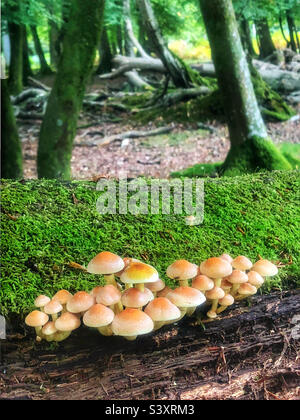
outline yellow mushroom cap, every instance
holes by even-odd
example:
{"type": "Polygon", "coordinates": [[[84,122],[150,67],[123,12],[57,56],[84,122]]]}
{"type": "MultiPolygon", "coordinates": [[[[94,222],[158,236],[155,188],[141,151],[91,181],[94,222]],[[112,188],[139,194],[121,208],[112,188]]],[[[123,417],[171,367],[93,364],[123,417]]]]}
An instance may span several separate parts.
{"type": "Polygon", "coordinates": [[[164,297],[158,297],[151,301],[146,307],[144,311],[146,314],[150,316],[153,321],[169,321],[174,320],[180,317],[181,313],[177,306],[173,304],[170,300],[164,297]]]}
{"type": "Polygon", "coordinates": [[[208,277],[204,275],[197,275],[192,281],[192,287],[197,289],[201,291],[205,291],[210,290],[214,287],[214,281],[208,277]]]}
{"type": "Polygon", "coordinates": [[[236,269],[243,271],[248,270],[250,270],[253,265],[251,261],[247,257],[243,256],[237,256],[232,262],[232,266],[236,269]]]}
{"type": "Polygon", "coordinates": [[[218,258],[221,258],[227,261],[231,264],[233,260],[233,258],[228,254],[224,253],[218,258]]]}
{"type": "Polygon", "coordinates": [[[257,291],[256,287],[252,285],[249,283],[244,283],[242,284],[241,284],[238,290],[238,294],[245,295],[252,295],[256,293],[257,291]]]}
{"type": "Polygon", "coordinates": [[[107,306],[113,305],[120,301],[121,297],[121,292],[115,286],[111,285],[105,285],[105,286],[97,288],[95,295],[94,295],[97,303],[107,306]]]}
{"type": "Polygon", "coordinates": [[[134,287],[125,290],[123,293],[121,300],[122,304],[127,307],[136,308],[140,308],[146,305],[150,302],[149,301],[154,299],[153,293],[147,288],[145,288],[143,292],[134,287]]]}
{"type": "Polygon", "coordinates": [[[61,305],[65,305],[68,301],[73,295],[68,291],[64,289],[63,289],[59,291],[53,296],[52,300],[54,300],[58,301],[61,305]]]}
{"type": "Polygon", "coordinates": [[[117,255],[107,251],[103,251],[95,256],[89,263],[87,267],[87,272],[94,274],[111,274],[116,273],[120,271],[124,268],[124,262],[122,258],[117,255]]]}
{"type": "Polygon", "coordinates": [[[39,295],[35,300],[34,303],[35,307],[39,307],[37,308],[43,307],[50,302],[51,299],[47,296],[43,295],[39,295]]]}
{"type": "Polygon", "coordinates": [[[219,300],[219,304],[223,306],[229,306],[233,304],[234,302],[234,297],[230,294],[226,294],[224,297],[219,300]]]}
{"type": "Polygon", "coordinates": [[[61,304],[56,300],[54,300],[52,299],[46,306],[45,304],[44,311],[45,313],[50,315],[55,314],[56,314],[64,309],[63,308],[61,304]]]}
{"type": "Polygon", "coordinates": [[[182,286],[170,291],[166,296],[173,304],[179,307],[194,307],[199,305],[203,303],[206,299],[203,293],[196,289],[192,287],[186,286],[182,286]]]}
{"type": "Polygon", "coordinates": [[[165,282],[162,280],[160,279],[155,282],[147,284],[147,288],[151,291],[154,292],[158,292],[164,289],[165,287],[165,282]]]}
{"type": "Polygon", "coordinates": [[[123,259],[124,265],[123,269],[115,273],[115,276],[120,277],[123,272],[128,266],[134,262],[142,262],[139,260],[134,258],[128,257],[124,257],[123,259]]]}
{"type": "Polygon", "coordinates": [[[228,276],[232,273],[232,268],[231,264],[227,261],[221,258],[217,257],[212,257],[201,263],[200,268],[201,273],[209,277],[210,278],[216,279],[228,276]]]}
{"type": "Polygon", "coordinates": [[[33,327],[40,327],[44,325],[48,322],[49,318],[49,316],[43,312],[36,310],[35,310],[30,313],[29,313],[25,319],[26,326],[27,325],[33,327]]]}
{"type": "Polygon", "coordinates": [[[116,315],[111,325],[111,329],[115,335],[126,336],[135,336],[143,334],[147,334],[153,330],[154,326],[152,319],[146,314],[142,311],[138,309],[132,308],[127,308],[122,311],[116,315]]]}
{"type": "Polygon", "coordinates": [[[213,300],[217,299],[221,299],[225,296],[225,292],[224,291],[221,287],[215,286],[214,288],[206,292],[206,297],[209,299],[213,300]]]}
{"type": "Polygon", "coordinates": [[[264,277],[267,276],[273,276],[277,274],[278,272],[278,268],[272,263],[268,260],[262,259],[260,259],[253,265],[252,270],[256,271],[257,272],[262,276],[264,277]]]}
{"type": "Polygon", "coordinates": [[[166,273],[169,278],[173,279],[182,280],[186,280],[194,278],[197,275],[198,269],[197,265],[193,264],[186,260],[182,259],[174,262],[170,265],[168,267],[166,273]]]}
{"type": "Polygon", "coordinates": [[[264,282],[264,280],[263,278],[258,272],[254,271],[250,271],[247,273],[248,277],[248,282],[254,286],[256,287],[260,287],[264,282]]]}
{"type": "Polygon", "coordinates": [[[95,302],[95,300],[93,296],[84,291],[79,291],[67,302],[66,307],[69,312],[75,313],[79,313],[88,310],[95,302]]]}
{"type": "Polygon", "coordinates": [[[45,335],[49,335],[53,334],[57,332],[57,328],[55,326],[55,322],[51,321],[49,321],[44,325],[42,329],[42,333],[45,335]]]}
{"type": "Polygon", "coordinates": [[[159,279],[157,270],[153,267],[147,264],[140,262],[134,262],[127,267],[124,271],[120,277],[120,280],[124,283],[131,283],[135,284],[142,283],[155,282],[159,279]]]}
{"type": "Polygon", "coordinates": [[[247,274],[242,271],[235,269],[237,270],[233,270],[232,274],[226,278],[230,283],[234,284],[241,283],[245,283],[248,281],[248,277],[247,274]]]}
{"type": "Polygon", "coordinates": [[[108,325],[113,321],[114,317],[114,312],[109,308],[101,304],[96,303],[98,304],[93,305],[87,312],[86,311],[83,317],[83,322],[86,326],[90,327],[97,328],[108,325]]]}
{"type": "Polygon", "coordinates": [[[55,322],[55,327],[60,331],[71,331],[77,329],[81,324],[81,322],[79,318],[76,314],[68,312],[64,312],[55,322]]]}

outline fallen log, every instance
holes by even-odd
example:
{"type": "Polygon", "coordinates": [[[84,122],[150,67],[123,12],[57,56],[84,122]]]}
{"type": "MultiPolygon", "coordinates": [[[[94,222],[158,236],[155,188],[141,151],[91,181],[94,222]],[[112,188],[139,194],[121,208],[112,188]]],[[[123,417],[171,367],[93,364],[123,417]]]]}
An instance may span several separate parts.
{"type": "MultiPolygon", "coordinates": [[[[128,139],[147,137],[154,136],[171,132],[174,128],[174,126],[168,126],[166,127],[161,127],[153,130],[147,131],[135,131],[135,130],[122,133],[115,134],[93,142],[91,143],[75,143],[74,146],[81,147],[88,147],[103,146],[108,144],[114,141],[128,139]]],[[[85,135],[87,134],[89,133],[85,133],[85,135]]]]}
{"type": "Polygon", "coordinates": [[[55,349],[44,343],[37,346],[32,337],[11,335],[4,341],[2,359],[0,369],[0,399],[105,399],[154,400],[171,399],[257,399],[298,399],[300,368],[298,363],[300,330],[299,320],[300,308],[300,290],[284,292],[276,292],[266,295],[252,297],[250,306],[242,302],[225,312],[221,318],[202,325],[198,313],[192,318],[185,318],[177,324],[166,326],[150,335],[138,337],[136,341],[129,342],[119,337],[105,337],[85,328],[81,328],[55,349]]]}

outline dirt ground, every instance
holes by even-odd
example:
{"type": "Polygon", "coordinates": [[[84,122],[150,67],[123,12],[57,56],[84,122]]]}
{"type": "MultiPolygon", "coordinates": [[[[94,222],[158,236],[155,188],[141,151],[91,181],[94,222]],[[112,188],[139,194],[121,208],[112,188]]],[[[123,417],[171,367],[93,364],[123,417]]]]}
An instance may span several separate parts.
{"type": "Polygon", "coordinates": [[[215,321],[203,324],[199,319],[199,312],[192,318],[184,318],[180,323],[168,326],[148,335],[138,337],[136,341],[127,341],[121,337],[103,337],[98,332],[82,327],[56,347],[44,342],[36,345],[32,333],[27,330],[17,332],[11,331],[3,343],[0,364],[0,399],[54,400],[58,399],[79,400],[99,399],[106,400],[200,400],[207,399],[228,400],[300,400],[299,330],[300,290],[286,292],[276,292],[266,295],[253,297],[251,304],[240,302],[215,321]]]}
{"type": "MultiPolygon", "coordinates": [[[[121,133],[134,129],[146,131],[156,128],[152,122],[144,126],[128,123],[128,114],[120,112],[110,117],[118,117],[119,122],[111,122],[109,117],[105,123],[101,110],[95,112],[84,109],[78,122],[78,127],[93,124],[85,128],[79,128],[75,139],[71,163],[73,179],[87,179],[100,176],[108,176],[117,177],[126,175],[130,178],[142,175],[160,178],[167,178],[171,172],[187,168],[197,163],[211,163],[223,161],[228,153],[230,145],[227,127],[216,121],[205,122],[209,129],[201,129],[194,123],[179,124],[175,122],[171,125],[173,130],[168,134],[145,138],[118,140],[103,146],[83,147],[83,144],[101,139],[112,134],[121,133]]],[[[37,178],[36,165],[37,143],[41,121],[35,120],[18,120],[20,136],[23,145],[24,167],[24,178],[37,178]]],[[[276,144],[284,142],[295,143],[300,143],[300,119],[291,122],[275,123],[268,123],[268,133],[276,144]]],[[[93,92],[120,87],[122,80],[118,79],[108,82],[99,81],[96,75],[89,87],[88,92],[93,92]]],[[[43,78],[43,82],[51,86],[52,80],[43,78]]],[[[300,115],[300,105],[298,111],[300,115]]]]}

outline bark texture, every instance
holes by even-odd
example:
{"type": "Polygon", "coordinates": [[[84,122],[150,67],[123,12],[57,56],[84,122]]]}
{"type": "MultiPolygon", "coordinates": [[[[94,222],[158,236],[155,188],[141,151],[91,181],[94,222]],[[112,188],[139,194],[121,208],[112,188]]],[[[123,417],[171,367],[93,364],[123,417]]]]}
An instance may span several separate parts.
{"type": "Polygon", "coordinates": [[[48,102],[40,133],[37,165],[39,178],[57,178],[66,179],[70,178],[70,162],[74,137],[76,132],[78,114],[81,108],[86,85],[92,70],[96,49],[99,44],[102,22],[104,0],[92,0],[86,3],[79,0],[72,0],[69,20],[66,26],[63,44],[63,52],[60,60],[56,78],[48,102]]]}
{"type": "Polygon", "coordinates": [[[214,63],[227,121],[230,135],[231,149],[222,168],[225,173],[229,175],[254,171],[258,169],[290,169],[290,165],[268,138],[265,126],[261,116],[253,87],[246,57],[241,44],[236,20],[231,0],[199,0],[212,52],[212,56],[214,63]]]}
{"type": "Polygon", "coordinates": [[[1,81],[1,174],[2,178],[9,178],[13,179],[22,177],[22,151],[15,119],[11,103],[6,79],[1,81]]]}
{"type": "Polygon", "coordinates": [[[11,51],[10,57],[11,57],[9,68],[9,90],[11,94],[15,95],[21,92],[23,88],[23,34],[23,26],[13,22],[8,23],[8,30],[10,39],[11,51]]]}
{"type": "Polygon", "coordinates": [[[184,400],[207,399],[261,400],[266,399],[297,399],[297,387],[299,383],[299,350],[297,341],[300,335],[299,326],[300,302],[299,291],[278,292],[262,296],[256,296],[251,299],[251,307],[242,302],[223,313],[220,319],[205,324],[205,330],[197,320],[199,313],[194,318],[185,318],[177,325],[169,325],[147,336],[138,337],[136,341],[129,342],[122,338],[101,336],[98,332],[82,328],[73,333],[71,337],[54,349],[47,344],[36,345],[24,335],[9,335],[3,346],[3,358],[0,362],[0,399],[44,399],[51,400],[62,399],[147,400],[180,399],[184,400]]]}
{"type": "Polygon", "coordinates": [[[265,58],[269,56],[276,51],[276,49],[272,39],[267,19],[262,19],[256,23],[257,32],[259,44],[260,55],[259,55],[261,59],[265,58]]]}

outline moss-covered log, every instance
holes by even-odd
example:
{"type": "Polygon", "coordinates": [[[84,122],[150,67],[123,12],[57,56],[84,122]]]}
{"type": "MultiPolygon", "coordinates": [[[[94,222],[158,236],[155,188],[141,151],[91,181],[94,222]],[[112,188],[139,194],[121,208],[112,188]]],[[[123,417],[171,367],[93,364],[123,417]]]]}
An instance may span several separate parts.
{"type": "Polygon", "coordinates": [[[100,276],[92,275],[72,268],[71,261],[85,266],[94,255],[103,250],[108,250],[122,256],[136,257],[155,266],[162,278],[170,285],[174,286],[166,276],[166,269],[170,263],[177,259],[185,258],[197,264],[210,256],[219,256],[225,251],[233,256],[246,255],[252,260],[256,260],[261,256],[282,264],[279,275],[264,283],[262,291],[267,292],[273,287],[288,288],[300,285],[299,278],[300,257],[299,204],[300,176],[298,171],[276,171],[271,173],[263,173],[230,178],[208,179],[204,182],[205,201],[204,206],[204,221],[201,225],[189,226],[185,223],[185,212],[181,215],[110,214],[102,215],[96,211],[96,202],[102,193],[96,190],[96,183],[83,181],[63,182],[52,180],[17,182],[3,181],[1,195],[2,213],[2,247],[0,300],[3,314],[11,318],[17,315],[22,317],[31,310],[35,297],[41,293],[51,296],[62,287],[73,292],[80,290],[90,290],[104,280],[100,276]]]}
{"type": "Polygon", "coordinates": [[[38,177],[43,178],[57,178],[68,179],[70,175],[70,163],[73,141],[75,136],[78,116],[82,103],[86,85],[92,70],[96,49],[99,44],[101,30],[104,0],[92,0],[88,2],[83,2],[79,0],[72,0],[69,18],[64,31],[63,52],[59,64],[56,78],[48,102],[45,116],[41,128],[38,151],[38,177]]]}
{"type": "Polygon", "coordinates": [[[261,169],[291,169],[290,164],[276,149],[267,137],[266,129],[261,116],[253,87],[246,57],[241,44],[236,20],[231,0],[200,0],[201,9],[209,39],[217,77],[230,135],[231,149],[222,168],[224,174],[235,174],[255,171],[261,169]]]}
{"type": "Polygon", "coordinates": [[[22,178],[22,150],[12,106],[11,103],[6,79],[1,81],[1,171],[2,177],[15,179],[15,178],[22,178]]]}

